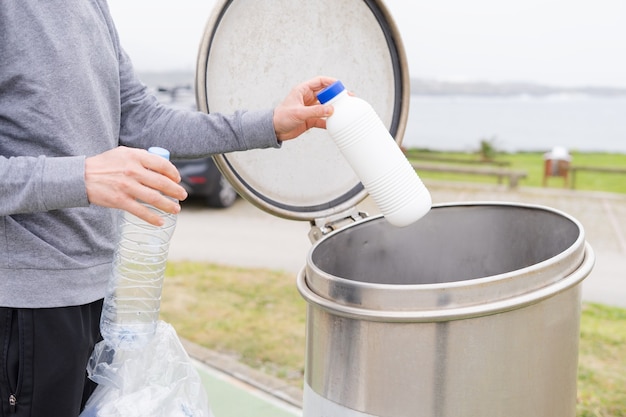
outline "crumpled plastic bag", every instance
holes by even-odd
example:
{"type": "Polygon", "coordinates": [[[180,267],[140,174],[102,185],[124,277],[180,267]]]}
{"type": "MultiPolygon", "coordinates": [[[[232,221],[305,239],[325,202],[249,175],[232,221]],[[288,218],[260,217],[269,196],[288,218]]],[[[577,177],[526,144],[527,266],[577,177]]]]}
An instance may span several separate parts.
{"type": "Polygon", "coordinates": [[[103,341],[97,344],[91,357],[87,369],[90,379],[99,384],[87,403],[79,417],[212,417],[208,404],[207,396],[198,373],[182,345],[173,327],[160,320],[157,325],[156,333],[148,345],[140,350],[123,350],[115,351],[103,341]]]}

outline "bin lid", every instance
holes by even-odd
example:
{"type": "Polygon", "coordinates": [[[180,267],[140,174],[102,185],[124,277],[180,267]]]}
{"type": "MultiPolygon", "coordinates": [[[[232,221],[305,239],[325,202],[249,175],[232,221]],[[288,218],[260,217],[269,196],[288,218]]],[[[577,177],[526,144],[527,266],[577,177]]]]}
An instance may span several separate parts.
{"type": "MultiPolygon", "coordinates": [[[[366,0],[277,0],[270,3],[248,0],[222,0],[217,3],[205,29],[198,56],[196,76],[196,93],[199,110],[206,112],[231,113],[239,109],[256,110],[276,107],[294,86],[318,74],[339,78],[352,92],[370,103],[399,145],[404,133],[408,112],[410,84],[406,57],[398,30],[382,1],[366,0]]],[[[297,220],[311,220],[329,217],[352,208],[368,195],[359,180],[324,129],[311,129],[295,140],[284,142],[281,149],[267,149],[236,152],[214,156],[218,168],[242,196],[260,208],[280,217],[297,220]]]]}

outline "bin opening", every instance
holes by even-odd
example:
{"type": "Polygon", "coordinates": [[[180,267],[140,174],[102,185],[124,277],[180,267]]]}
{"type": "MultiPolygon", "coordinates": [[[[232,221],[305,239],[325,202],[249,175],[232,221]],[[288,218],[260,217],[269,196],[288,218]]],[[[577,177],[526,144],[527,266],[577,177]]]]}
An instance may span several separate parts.
{"type": "Polygon", "coordinates": [[[405,228],[396,228],[389,225],[382,218],[361,223],[345,229],[319,242],[311,253],[311,263],[324,272],[348,280],[377,284],[403,285],[444,283],[471,280],[510,272],[534,265],[556,256],[571,247],[582,234],[577,224],[555,212],[540,210],[532,207],[495,205],[438,207],[419,221],[405,228]]]}

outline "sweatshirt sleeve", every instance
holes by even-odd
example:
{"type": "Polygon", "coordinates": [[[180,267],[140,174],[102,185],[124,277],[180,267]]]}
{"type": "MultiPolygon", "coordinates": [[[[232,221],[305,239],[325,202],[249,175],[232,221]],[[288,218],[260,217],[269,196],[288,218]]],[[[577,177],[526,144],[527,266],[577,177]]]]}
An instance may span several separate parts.
{"type": "Polygon", "coordinates": [[[0,157],[0,176],[4,179],[0,183],[0,196],[11,196],[11,198],[0,198],[0,215],[8,215],[20,213],[32,213],[74,207],[85,207],[89,205],[84,183],[84,168],[85,160],[84,156],[68,157],[0,157]]]}
{"type": "Polygon", "coordinates": [[[229,115],[214,113],[208,114],[171,108],[161,104],[136,77],[130,59],[120,47],[120,73],[121,105],[120,144],[128,146],[146,148],[150,146],[161,146],[169,149],[175,158],[206,156],[212,154],[261,148],[280,147],[273,125],[273,110],[248,111],[241,110],[229,115]]]}

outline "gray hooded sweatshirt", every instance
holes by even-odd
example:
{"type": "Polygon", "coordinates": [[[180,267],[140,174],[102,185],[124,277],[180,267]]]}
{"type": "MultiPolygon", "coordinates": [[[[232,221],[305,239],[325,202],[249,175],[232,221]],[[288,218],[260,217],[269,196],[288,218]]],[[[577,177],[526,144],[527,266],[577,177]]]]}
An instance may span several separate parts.
{"type": "Polygon", "coordinates": [[[279,146],[272,123],[272,111],[238,112],[229,116],[174,110],[160,105],[135,76],[131,63],[121,46],[105,0],[1,0],[0,5],[0,306],[37,308],[81,305],[103,298],[110,270],[116,239],[115,221],[118,211],[91,205],[87,199],[84,177],[85,158],[122,145],[146,149],[151,146],[161,146],[171,150],[173,157],[196,157],[238,150],[279,146]]]}

